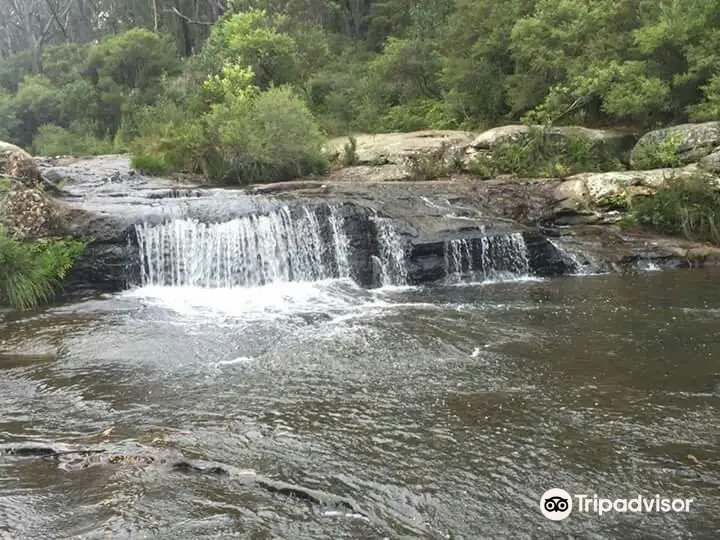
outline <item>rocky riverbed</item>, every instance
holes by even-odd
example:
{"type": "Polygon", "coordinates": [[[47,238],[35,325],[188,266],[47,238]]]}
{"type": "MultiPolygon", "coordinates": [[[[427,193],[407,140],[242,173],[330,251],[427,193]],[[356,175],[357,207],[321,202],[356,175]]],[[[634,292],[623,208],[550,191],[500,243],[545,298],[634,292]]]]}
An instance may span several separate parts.
{"type": "MultiPolygon", "coordinates": [[[[359,283],[373,285],[373,256],[378,250],[368,233],[374,217],[387,218],[402,239],[407,252],[409,279],[416,284],[440,279],[447,254],[445,245],[452,240],[475,242],[485,236],[521,233],[528,248],[531,271],[540,276],[603,271],[630,271],[647,267],[674,267],[716,263],[719,249],[683,240],[622,231],[616,224],[622,214],[609,203],[616,197],[654,192],[671,175],[713,174],[706,164],[691,164],[675,169],[634,170],[605,173],[587,173],[552,179],[522,179],[502,177],[484,181],[462,172],[432,181],[410,181],[407,173],[408,159],[441,148],[452,148],[469,156],[492,151],[493,146],[523,133],[523,127],[506,126],[478,136],[463,132],[429,132],[357,137],[357,158],[353,166],[334,171],[327,177],[236,189],[210,188],[197,181],[147,177],[132,169],[127,156],[102,156],[90,158],[36,158],[37,168],[46,182],[55,186],[42,219],[49,233],[89,237],[93,240],[84,256],[79,260],[67,286],[68,292],[116,291],[139,279],[135,226],[144,223],[152,226],[178,217],[216,223],[268,211],[281,206],[322,208],[329,205],[340,209],[355,250],[352,261],[359,283]]],[[[616,136],[585,129],[596,141],[629,149],[627,134],[616,136]]],[[[37,195],[19,187],[13,198],[32,202],[37,195]]],[[[9,216],[17,229],[34,213],[22,211],[20,216],[9,216]]],[[[330,141],[329,152],[341,152],[343,139],[330,141]]],[[[713,146],[707,146],[706,155],[693,154],[711,163],[713,146]]]]}

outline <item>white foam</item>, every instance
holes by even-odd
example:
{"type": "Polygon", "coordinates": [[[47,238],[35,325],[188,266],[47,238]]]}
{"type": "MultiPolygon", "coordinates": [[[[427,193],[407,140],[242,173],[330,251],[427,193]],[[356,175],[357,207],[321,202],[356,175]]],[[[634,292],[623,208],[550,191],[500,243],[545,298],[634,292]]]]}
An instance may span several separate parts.
{"type": "Polygon", "coordinates": [[[299,313],[320,313],[330,315],[337,315],[388,307],[396,305],[388,296],[391,291],[381,290],[373,292],[361,288],[349,280],[326,280],[313,282],[296,282],[276,283],[264,286],[219,288],[151,286],[137,288],[124,292],[123,297],[136,299],[148,305],[166,309],[185,316],[225,316],[244,318],[264,318],[281,317],[299,313]]]}

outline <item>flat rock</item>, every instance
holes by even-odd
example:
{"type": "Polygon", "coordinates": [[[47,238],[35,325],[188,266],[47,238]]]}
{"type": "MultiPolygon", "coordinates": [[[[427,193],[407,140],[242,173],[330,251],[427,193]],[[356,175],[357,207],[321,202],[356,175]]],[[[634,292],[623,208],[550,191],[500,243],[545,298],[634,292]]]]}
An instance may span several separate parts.
{"type": "MultiPolygon", "coordinates": [[[[473,140],[473,134],[464,131],[442,130],[428,130],[408,133],[364,134],[354,135],[356,142],[357,165],[404,165],[406,158],[419,153],[436,151],[446,146],[462,150],[468,146],[473,140]]],[[[327,154],[332,157],[337,157],[343,154],[345,145],[349,142],[349,137],[341,137],[330,140],[326,147],[327,154]]]]}

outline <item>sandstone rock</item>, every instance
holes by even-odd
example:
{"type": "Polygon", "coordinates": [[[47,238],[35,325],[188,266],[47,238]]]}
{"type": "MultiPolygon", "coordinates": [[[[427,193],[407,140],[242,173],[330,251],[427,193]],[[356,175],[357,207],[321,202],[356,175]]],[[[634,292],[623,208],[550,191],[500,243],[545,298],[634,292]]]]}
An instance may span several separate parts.
{"type": "Polygon", "coordinates": [[[709,173],[720,175],[720,150],[716,150],[716,151],[701,159],[698,164],[701,169],[709,173]]]}
{"type": "Polygon", "coordinates": [[[59,224],[59,220],[56,202],[39,190],[18,184],[11,188],[0,203],[0,220],[16,235],[22,238],[34,239],[48,237],[56,235],[59,224]]]}
{"type": "MultiPolygon", "coordinates": [[[[546,129],[545,134],[550,137],[559,140],[566,140],[572,138],[580,138],[588,141],[598,146],[603,146],[610,151],[616,152],[619,158],[626,152],[630,150],[636,139],[632,133],[609,130],[601,130],[591,129],[580,126],[560,126],[546,129]]],[[[534,129],[541,129],[541,126],[514,125],[507,125],[494,128],[480,134],[471,142],[469,152],[475,152],[485,150],[492,150],[502,144],[518,142],[528,135],[534,129]]]]}
{"type": "MultiPolygon", "coordinates": [[[[364,134],[354,135],[357,143],[356,152],[358,159],[357,165],[364,165],[377,166],[390,164],[399,165],[404,165],[408,156],[440,150],[445,146],[463,151],[472,141],[473,135],[469,132],[445,130],[429,130],[407,133],[394,133],[370,135],[364,134]]],[[[331,158],[343,156],[344,147],[348,142],[348,137],[341,137],[330,140],[326,148],[326,152],[331,158]]]]}
{"type": "Polygon", "coordinates": [[[41,176],[37,166],[32,156],[18,146],[8,143],[0,141],[0,174],[4,174],[25,181],[33,181],[40,180],[41,176]]]}
{"type": "Polygon", "coordinates": [[[674,169],[670,168],[641,171],[624,171],[601,173],[584,173],[568,177],[554,190],[555,214],[574,212],[580,214],[588,210],[615,208],[622,205],[624,201],[635,196],[652,194],[665,185],[672,178],[690,178],[704,173],[697,166],[691,165],[683,168],[674,169]]]}
{"type": "Polygon", "coordinates": [[[649,169],[671,165],[674,160],[675,164],[684,165],[693,163],[710,154],[720,145],[720,121],[695,124],[684,124],[649,132],[639,139],[631,153],[631,166],[635,169],[649,169]]]}

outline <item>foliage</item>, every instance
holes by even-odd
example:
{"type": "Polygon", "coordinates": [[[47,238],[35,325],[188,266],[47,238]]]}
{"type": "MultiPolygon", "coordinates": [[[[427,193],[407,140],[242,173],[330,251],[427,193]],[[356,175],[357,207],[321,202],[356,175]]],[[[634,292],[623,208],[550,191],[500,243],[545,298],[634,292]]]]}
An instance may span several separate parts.
{"type": "Polygon", "coordinates": [[[94,127],[80,123],[74,123],[69,130],[53,124],[47,124],[40,127],[33,141],[32,147],[34,155],[55,156],[61,155],[84,156],[108,154],[116,150],[112,141],[98,138],[93,135],[94,127]]]}
{"type": "Polygon", "coordinates": [[[150,155],[137,155],[132,158],[131,164],[133,168],[144,174],[152,176],[164,176],[169,172],[169,168],[163,157],[161,157],[150,155]]]}
{"type": "Polygon", "coordinates": [[[408,178],[413,181],[429,181],[450,175],[454,172],[460,171],[463,167],[459,154],[454,150],[450,144],[444,142],[440,147],[434,150],[424,153],[408,156],[406,165],[408,173],[408,178]]]}
{"type": "Polygon", "coordinates": [[[695,241],[704,241],[720,245],[720,192],[716,180],[698,176],[689,178],[676,178],[668,180],[667,184],[654,195],[634,200],[631,206],[630,219],[625,223],[637,225],[665,234],[682,236],[695,241]]]}
{"type": "Polygon", "coordinates": [[[19,309],[28,309],[50,301],[78,257],[85,250],[86,242],[77,239],[65,238],[27,242],[14,239],[5,229],[0,228],[0,304],[19,309]]]}
{"type": "Polygon", "coordinates": [[[720,119],[720,75],[714,75],[708,84],[701,87],[704,97],[703,101],[690,107],[690,111],[691,119],[698,121],[707,121],[720,119]]]}
{"type": "Polygon", "coordinates": [[[160,35],[141,28],[135,28],[123,33],[109,37],[92,48],[89,54],[88,65],[97,70],[99,78],[110,81],[121,88],[130,90],[149,91],[158,85],[164,75],[179,73],[179,62],[174,48],[167,36],[160,35]]]}
{"type": "Polygon", "coordinates": [[[483,178],[489,178],[503,174],[509,174],[521,177],[560,177],[582,172],[594,172],[623,169],[622,164],[603,147],[578,136],[558,136],[536,127],[526,136],[517,141],[501,143],[494,148],[491,154],[479,154],[469,165],[470,172],[483,178]]]}
{"type": "Polygon", "coordinates": [[[668,168],[681,166],[682,162],[679,155],[679,149],[681,141],[677,135],[670,135],[652,144],[647,144],[637,147],[634,152],[633,161],[635,168],[640,169],[651,169],[668,167],[668,168]]]}
{"type": "Polygon", "coordinates": [[[348,167],[356,165],[359,163],[359,157],[357,153],[357,140],[354,136],[350,136],[347,143],[344,145],[341,160],[343,166],[348,167]]]}
{"type": "Polygon", "coordinates": [[[264,10],[251,10],[233,15],[224,19],[213,28],[203,55],[210,66],[214,65],[217,69],[229,64],[251,67],[255,79],[254,84],[262,89],[277,85],[294,82],[298,76],[297,69],[298,55],[297,44],[291,36],[277,30],[283,21],[282,17],[270,16],[264,10]]]}
{"type": "Polygon", "coordinates": [[[215,181],[243,183],[286,180],[307,174],[326,172],[328,164],[321,151],[324,139],[314,119],[304,103],[287,87],[280,87],[253,95],[246,90],[227,97],[225,102],[214,107],[207,119],[207,124],[212,127],[212,148],[225,165],[221,171],[215,171],[215,181]]]}

